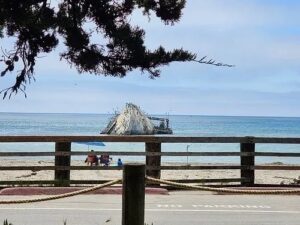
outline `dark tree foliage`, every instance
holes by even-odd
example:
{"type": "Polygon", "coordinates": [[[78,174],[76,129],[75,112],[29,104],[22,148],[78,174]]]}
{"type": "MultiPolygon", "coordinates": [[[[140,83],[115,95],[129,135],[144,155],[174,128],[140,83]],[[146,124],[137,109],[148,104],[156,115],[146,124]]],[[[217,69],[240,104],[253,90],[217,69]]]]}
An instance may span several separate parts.
{"type": "Polygon", "coordinates": [[[144,44],[145,31],[140,27],[131,25],[129,17],[135,9],[139,8],[144,12],[145,16],[156,15],[166,24],[172,25],[180,19],[182,10],[185,5],[185,0],[55,0],[0,0],[0,38],[6,38],[13,37],[15,42],[11,50],[2,49],[1,66],[1,76],[5,76],[10,72],[15,71],[16,79],[14,85],[2,91],[4,98],[9,94],[16,93],[20,91],[25,92],[26,83],[33,79],[34,70],[38,56],[51,52],[61,40],[67,49],[61,53],[61,58],[66,60],[71,65],[75,66],[80,73],[85,72],[120,77],[124,77],[127,72],[138,69],[149,74],[151,78],[158,77],[160,73],[159,67],[175,61],[196,61],[200,63],[211,64],[218,66],[232,66],[227,64],[217,63],[204,57],[198,61],[195,54],[182,49],[166,50],[161,46],[152,51],[148,50],[144,44]],[[96,35],[100,36],[103,43],[97,43],[91,39],[96,35]],[[95,29],[89,29],[92,23],[95,29]]]}

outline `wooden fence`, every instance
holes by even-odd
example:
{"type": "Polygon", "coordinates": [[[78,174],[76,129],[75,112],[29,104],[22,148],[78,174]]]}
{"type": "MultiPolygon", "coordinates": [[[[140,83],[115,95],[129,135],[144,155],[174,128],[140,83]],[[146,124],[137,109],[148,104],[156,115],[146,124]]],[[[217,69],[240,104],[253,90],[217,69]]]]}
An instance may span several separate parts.
{"type": "Polygon", "coordinates": [[[146,156],[146,174],[156,178],[160,178],[161,170],[240,170],[240,178],[201,179],[175,180],[176,181],[186,183],[216,183],[239,182],[243,186],[255,186],[255,170],[300,170],[300,166],[280,165],[255,165],[255,157],[300,157],[300,153],[274,152],[255,152],[255,144],[300,144],[300,138],[280,138],[258,137],[196,137],[174,136],[122,136],[101,135],[97,136],[0,136],[0,143],[41,142],[55,142],[55,151],[51,152],[0,152],[0,157],[19,157],[34,156],[38,157],[45,156],[51,156],[55,157],[55,166],[0,166],[0,171],[19,170],[31,170],[35,171],[46,170],[54,170],[54,180],[30,180],[18,181],[14,180],[0,181],[0,185],[46,185],[67,186],[71,184],[96,184],[105,182],[108,180],[70,180],[70,170],[119,170],[120,168],[116,166],[103,167],[101,166],[71,166],[71,156],[80,155],[87,155],[87,151],[71,151],[71,142],[108,142],[145,143],[145,149],[139,152],[109,151],[96,151],[95,153],[99,155],[105,153],[110,155],[127,156],[146,156]],[[191,152],[167,152],[161,151],[161,147],[162,143],[184,143],[188,144],[195,143],[233,143],[240,144],[240,152],[229,151],[215,152],[201,152],[197,151],[191,152]],[[222,157],[235,156],[240,157],[240,165],[235,165],[167,165],[161,165],[161,157],[164,156],[222,157]]]}

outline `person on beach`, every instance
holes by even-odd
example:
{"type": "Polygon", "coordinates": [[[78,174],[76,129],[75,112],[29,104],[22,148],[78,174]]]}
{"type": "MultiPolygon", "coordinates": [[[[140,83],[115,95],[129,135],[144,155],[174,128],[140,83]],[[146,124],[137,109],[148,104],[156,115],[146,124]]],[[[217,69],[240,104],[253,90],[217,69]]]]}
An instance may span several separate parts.
{"type": "Polygon", "coordinates": [[[92,166],[94,164],[96,166],[99,164],[98,161],[99,160],[97,156],[94,151],[95,150],[91,150],[87,157],[85,161],[87,164],[88,165],[92,166]]]}
{"type": "Polygon", "coordinates": [[[122,167],[123,165],[123,163],[121,159],[119,157],[117,164],[118,167],[122,167]]]}
{"type": "Polygon", "coordinates": [[[110,158],[108,154],[104,154],[100,156],[100,165],[109,166],[110,162],[112,159],[113,158],[110,158]]]}

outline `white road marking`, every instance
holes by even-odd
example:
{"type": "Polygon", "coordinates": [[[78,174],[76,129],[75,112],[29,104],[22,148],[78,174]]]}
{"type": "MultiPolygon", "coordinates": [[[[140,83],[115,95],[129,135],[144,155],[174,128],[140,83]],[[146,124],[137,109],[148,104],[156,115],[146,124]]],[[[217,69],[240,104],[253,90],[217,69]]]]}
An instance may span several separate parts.
{"type": "Polygon", "coordinates": [[[182,208],[182,205],[178,204],[157,204],[157,207],[160,208],[182,208]]]}
{"type": "MultiPolygon", "coordinates": [[[[148,208],[150,209],[146,209],[146,211],[155,212],[216,212],[233,213],[237,212],[244,213],[272,213],[293,214],[300,214],[300,211],[285,211],[277,210],[279,211],[273,210],[240,210],[236,209],[232,210],[228,209],[229,210],[221,209],[161,209],[163,208],[158,209],[154,209],[148,208]]],[[[10,207],[12,208],[0,208],[0,210],[21,210],[25,211],[36,210],[66,210],[73,211],[71,210],[78,211],[120,211],[123,209],[117,208],[101,208],[97,209],[93,208],[16,208],[10,207]]]]}
{"type": "Polygon", "coordinates": [[[238,212],[243,213],[279,213],[296,214],[300,214],[300,211],[270,211],[272,210],[267,211],[263,210],[264,211],[256,210],[227,210],[215,209],[217,210],[211,209],[206,209],[208,210],[202,209],[146,209],[146,211],[159,212],[223,212],[234,213],[238,212]]]}
{"type": "Polygon", "coordinates": [[[270,209],[271,207],[272,206],[264,205],[257,205],[259,206],[253,205],[206,205],[208,204],[201,205],[195,204],[191,206],[194,208],[245,208],[247,209],[252,208],[257,209],[255,208],[266,209],[270,209]]]}

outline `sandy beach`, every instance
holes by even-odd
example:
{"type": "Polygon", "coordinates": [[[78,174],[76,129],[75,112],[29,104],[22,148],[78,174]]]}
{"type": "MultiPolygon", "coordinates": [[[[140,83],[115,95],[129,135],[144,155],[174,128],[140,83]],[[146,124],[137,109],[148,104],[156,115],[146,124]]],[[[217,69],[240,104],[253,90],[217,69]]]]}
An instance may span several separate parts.
{"type": "MultiPolygon", "coordinates": [[[[201,170],[203,171],[195,170],[164,170],[161,174],[163,179],[201,179],[224,178],[240,178],[240,170],[201,170]]],[[[274,170],[257,170],[255,175],[256,177],[255,183],[260,184],[278,184],[282,183],[287,184],[292,182],[300,176],[300,171],[274,170]]],[[[11,180],[54,180],[54,171],[25,171],[0,171],[0,178],[2,181],[11,180]]],[[[71,171],[71,180],[111,180],[122,177],[122,171],[110,170],[89,170],[85,171],[71,171]]],[[[9,159],[5,160],[2,159],[0,162],[2,166],[12,166],[10,165],[19,166],[54,166],[54,160],[13,160],[9,159]]],[[[86,165],[83,161],[79,160],[73,160],[71,166],[82,166],[86,165]]]]}

